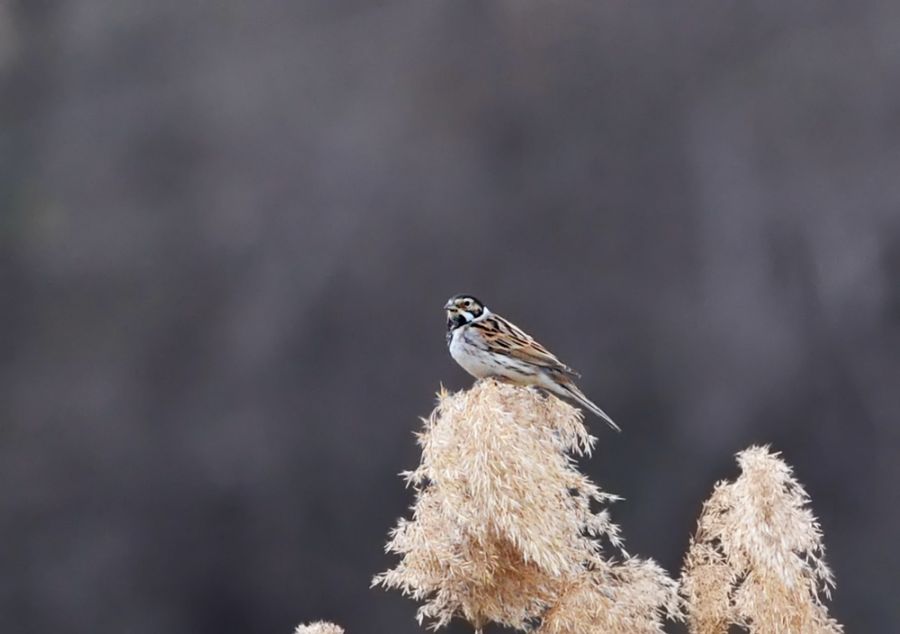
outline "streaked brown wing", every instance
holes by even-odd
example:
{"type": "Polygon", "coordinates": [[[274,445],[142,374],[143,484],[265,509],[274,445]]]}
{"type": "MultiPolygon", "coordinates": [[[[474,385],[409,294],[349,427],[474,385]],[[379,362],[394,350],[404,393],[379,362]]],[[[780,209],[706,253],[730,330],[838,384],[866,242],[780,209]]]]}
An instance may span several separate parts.
{"type": "Polygon", "coordinates": [[[575,379],[579,374],[564,364],[553,354],[529,335],[513,324],[499,315],[493,314],[488,317],[471,325],[480,331],[484,339],[495,353],[504,354],[524,362],[556,371],[575,379]]]}

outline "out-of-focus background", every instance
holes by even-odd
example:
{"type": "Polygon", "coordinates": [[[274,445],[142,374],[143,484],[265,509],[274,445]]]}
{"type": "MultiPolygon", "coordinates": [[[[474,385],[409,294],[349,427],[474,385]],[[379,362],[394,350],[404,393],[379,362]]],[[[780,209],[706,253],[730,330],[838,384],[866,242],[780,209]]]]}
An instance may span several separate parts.
{"type": "Polygon", "coordinates": [[[810,491],[838,582],[831,612],[853,632],[900,632],[897,600],[900,456],[900,5],[890,1],[791,3],[544,2],[535,0],[419,2],[236,2],[27,0],[0,4],[0,627],[3,633],[288,634],[299,621],[323,618],[341,622],[351,634],[417,632],[413,601],[368,586],[372,576],[395,562],[381,551],[388,532],[412,500],[397,474],[418,461],[413,435],[441,383],[455,390],[471,383],[445,352],[443,302],[454,292],[471,292],[526,329],[584,374],[583,388],[623,426],[620,436],[591,419],[600,447],[584,468],[606,489],[627,498],[612,509],[632,553],[655,558],[676,575],[700,506],[717,479],[736,476],[733,454],[753,443],[772,443],[810,491]]]}

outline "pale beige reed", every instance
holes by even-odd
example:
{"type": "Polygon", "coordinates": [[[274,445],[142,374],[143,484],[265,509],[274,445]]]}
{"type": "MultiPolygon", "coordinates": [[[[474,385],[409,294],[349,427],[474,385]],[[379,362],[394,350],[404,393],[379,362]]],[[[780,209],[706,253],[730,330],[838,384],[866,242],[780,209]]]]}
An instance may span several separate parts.
{"type": "MultiPolygon", "coordinates": [[[[552,396],[486,379],[467,391],[451,394],[441,390],[437,406],[417,437],[423,451],[419,467],[404,476],[417,493],[412,518],[399,520],[386,549],[401,556],[396,567],[375,577],[374,583],[399,589],[422,603],[417,618],[437,629],[457,617],[467,620],[478,631],[491,622],[541,634],[637,634],[662,632],[665,619],[680,620],[684,609],[690,634],[726,634],[736,627],[752,634],[839,634],[843,628],[828,614],[825,603],[835,582],[825,562],[821,530],[809,507],[809,497],[778,454],[753,446],[737,455],[742,474],[733,482],[719,482],[704,506],[684,564],[680,587],[653,561],[629,557],[622,548],[619,531],[605,510],[593,510],[615,500],[578,471],[574,457],[590,454],[595,439],[588,434],[576,409],[552,396]]],[[[296,634],[340,634],[338,626],[320,623],[298,628],[296,634]]]]}
{"type": "Polygon", "coordinates": [[[418,468],[403,475],[417,492],[412,519],[401,519],[386,548],[401,557],[396,567],[375,577],[374,583],[398,589],[422,602],[417,618],[439,628],[457,616],[469,621],[477,631],[490,622],[520,629],[533,629],[544,634],[635,634],[661,632],[665,616],[678,616],[677,584],[651,561],[631,558],[622,550],[618,527],[612,523],[606,510],[595,511],[591,508],[616,500],[579,472],[573,457],[589,454],[595,439],[588,434],[578,409],[537,391],[484,379],[469,390],[453,394],[441,391],[438,404],[418,437],[423,454],[418,468]],[[614,557],[601,549],[601,540],[608,542],[614,557]]]}
{"type": "Polygon", "coordinates": [[[842,632],[842,627],[829,616],[824,602],[834,584],[833,576],[825,562],[821,528],[808,506],[809,498],[803,487],[794,478],[790,467],[765,447],[751,447],[737,456],[742,473],[734,482],[719,482],[705,504],[685,561],[681,584],[691,634],[726,634],[730,625],[737,625],[754,634],[831,634],[842,632]]]}
{"type": "Polygon", "coordinates": [[[344,629],[332,623],[320,621],[311,623],[298,625],[293,634],[344,634],[344,629]]]}

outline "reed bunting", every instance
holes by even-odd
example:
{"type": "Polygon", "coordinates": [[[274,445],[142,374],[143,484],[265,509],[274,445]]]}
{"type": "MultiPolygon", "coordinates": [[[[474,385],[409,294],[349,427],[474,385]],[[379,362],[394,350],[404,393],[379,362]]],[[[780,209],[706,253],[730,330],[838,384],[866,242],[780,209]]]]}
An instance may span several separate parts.
{"type": "Polygon", "coordinates": [[[479,300],[469,295],[455,295],[445,305],[447,316],[447,342],[451,356],[463,369],[476,378],[495,377],[520,385],[540,387],[556,395],[576,401],[609,424],[615,431],[622,431],[608,415],[584,395],[574,382],[580,375],[557,359],[554,355],[529,335],[501,316],[493,313],[479,300]]]}

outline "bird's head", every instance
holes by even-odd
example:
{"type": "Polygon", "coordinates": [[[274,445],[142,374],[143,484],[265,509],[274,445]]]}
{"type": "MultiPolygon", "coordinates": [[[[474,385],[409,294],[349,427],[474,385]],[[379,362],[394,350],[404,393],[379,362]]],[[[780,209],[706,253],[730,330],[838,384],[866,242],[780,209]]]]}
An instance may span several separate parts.
{"type": "Polygon", "coordinates": [[[476,298],[470,295],[462,294],[453,297],[448,300],[444,307],[446,309],[448,330],[452,330],[466,324],[470,323],[489,312],[485,305],[476,298]]]}

